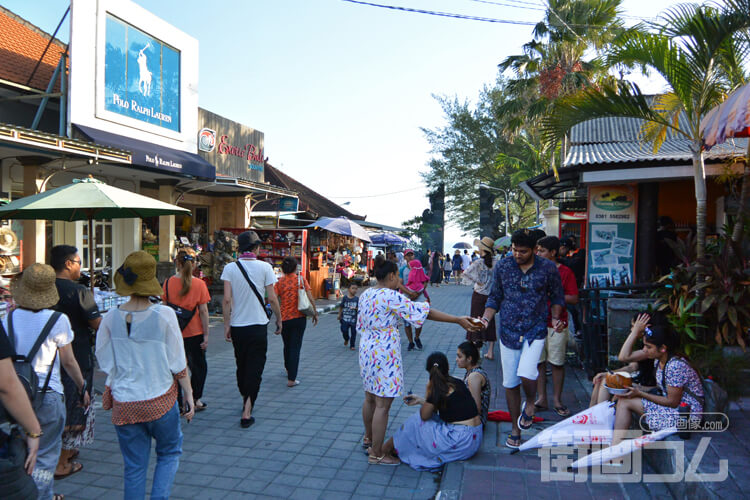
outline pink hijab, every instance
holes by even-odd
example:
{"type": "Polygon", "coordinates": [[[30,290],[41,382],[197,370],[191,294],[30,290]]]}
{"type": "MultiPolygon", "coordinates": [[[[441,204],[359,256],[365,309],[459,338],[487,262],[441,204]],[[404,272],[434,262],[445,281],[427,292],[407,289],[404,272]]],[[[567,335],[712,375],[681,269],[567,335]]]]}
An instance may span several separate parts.
{"type": "Polygon", "coordinates": [[[424,287],[425,283],[429,282],[429,277],[425,273],[420,260],[414,259],[408,263],[411,270],[410,270],[406,287],[414,291],[421,291],[424,287]]]}

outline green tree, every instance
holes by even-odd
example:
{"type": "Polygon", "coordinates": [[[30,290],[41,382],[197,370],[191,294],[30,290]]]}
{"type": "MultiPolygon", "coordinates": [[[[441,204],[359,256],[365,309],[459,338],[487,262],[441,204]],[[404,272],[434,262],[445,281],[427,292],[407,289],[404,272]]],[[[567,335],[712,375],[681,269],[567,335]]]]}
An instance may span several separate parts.
{"type": "Polygon", "coordinates": [[[411,240],[414,244],[415,248],[424,252],[432,249],[436,249],[437,245],[433,240],[431,236],[438,227],[438,225],[434,224],[425,223],[422,216],[417,216],[401,223],[401,227],[404,229],[397,234],[411,240]]]}
{"type": "Polygon", "coordinates": [[[644,119],[643,140],[653,143],[654,152],[659,150],[669,128],[690,141],[693,164],[696,202],[697,254],[700,259],[705,255],[706,215],[706,183],[700,124],[701,119],[712,107],[716,106],[735,84],[743,79],[742,58],[747,52],[747,44],[737,36],[750,27],[747,5],[733,4],[726,8],[685,4],[676,6],[668,10],[657,23],[639,26],[623,34],[612,46],[605,58],[607,66],[627,65],[655,72],[662,76],[669,86],[669,91],[652,99],[643,94],[637,85],[625,82],[586,88],[581,92],[557,101],[552,112],[543,121],[546,138],[553,142],[564,136],[573,125],[595,118],[617,116],[644,119]]]}

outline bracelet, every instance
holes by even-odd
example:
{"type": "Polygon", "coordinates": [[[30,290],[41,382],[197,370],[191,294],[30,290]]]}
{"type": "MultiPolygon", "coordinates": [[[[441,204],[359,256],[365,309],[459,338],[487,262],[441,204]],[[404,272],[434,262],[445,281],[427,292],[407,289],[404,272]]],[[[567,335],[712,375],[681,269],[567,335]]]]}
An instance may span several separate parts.
{"type": "Polygon", "coordinates": [[[43,431],[40,429],[39,433],[37,433],[29,432],[28,430],[24,429],[24,433],[29,437],[34,439],[39,438],[43,435],[43,431]]]}
{"type": "Polygon", "coordinates": [[[482,316],[480,319],[481,322],[486,325],[487,324],[489,323],[489,320],[482,316]]]}

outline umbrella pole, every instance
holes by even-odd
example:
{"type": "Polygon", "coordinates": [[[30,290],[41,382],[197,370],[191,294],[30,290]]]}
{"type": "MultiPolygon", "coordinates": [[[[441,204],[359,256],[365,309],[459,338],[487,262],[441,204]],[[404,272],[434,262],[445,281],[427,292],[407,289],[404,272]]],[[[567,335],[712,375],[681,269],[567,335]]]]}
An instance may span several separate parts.
{"type": "Polygon", "coordinates": [[[88,219],[88,234],[89,256],[89,262],[90,284],[92,294],[95,299],[94,270],[94,249],[95,245],[94,243],[93,222],[93,218],[90,216],[88,219]]]}

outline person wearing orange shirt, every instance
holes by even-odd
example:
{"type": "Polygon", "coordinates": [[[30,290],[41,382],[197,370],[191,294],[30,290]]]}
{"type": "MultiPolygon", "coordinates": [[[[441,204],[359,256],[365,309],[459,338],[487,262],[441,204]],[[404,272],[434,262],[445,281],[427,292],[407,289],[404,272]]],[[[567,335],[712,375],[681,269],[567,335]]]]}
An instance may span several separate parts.
{"type": "Polygon", "coordinates": [[[191,376],[191,382],[196,411],[203,411],[207,405],[201,400],[207,373],[206,351],[207,347],[209,330],[209,318],[207,305],[210,300],[210,296],[205,282],[192,276],[196,265],[196,251],[188,247],[180,249],[175,260],[176,264],[177,274],[167,279],[163,286],[164,294],[161,299],[169,305],[178,306],[188,312],[193,311],[192,317],[188,323],[182,330],[183,343],[191,376]]]}
{"type": "MultiPolygon", "coordinates": [[[[298,291],[303,285],[311,305],[315,303],[310,290],[310,285],[304,277],[297,274],[298,261],[293,257],[285,257],[280,268],[284,274],[274,286],[276,292],[279,298],[282,323],[281,335],[283,340],[284,363],[288,376],[287,387],[293,387],[300,384],[297,376],[303,335],[306,325],[306,316],[298,308],[298,302],[299,298],[298,291]]],[[[313,326],[317,325],[318,319],[317,311],[315,311],[312,320],[313,326]]]]}

